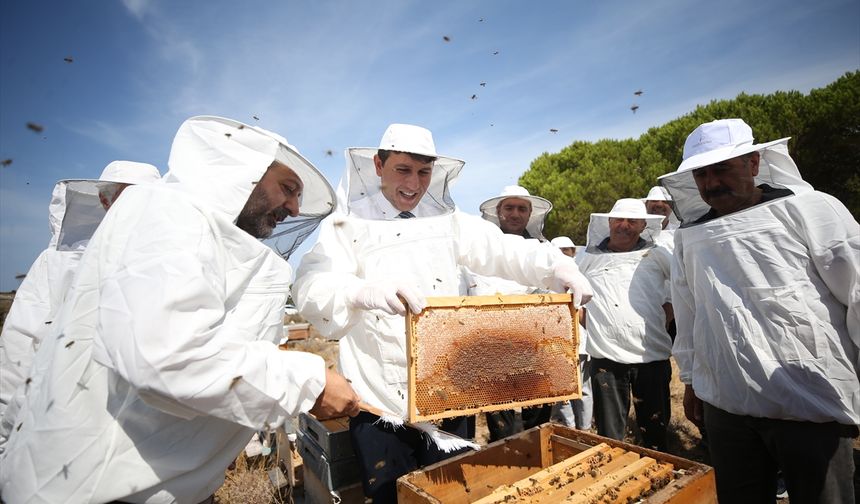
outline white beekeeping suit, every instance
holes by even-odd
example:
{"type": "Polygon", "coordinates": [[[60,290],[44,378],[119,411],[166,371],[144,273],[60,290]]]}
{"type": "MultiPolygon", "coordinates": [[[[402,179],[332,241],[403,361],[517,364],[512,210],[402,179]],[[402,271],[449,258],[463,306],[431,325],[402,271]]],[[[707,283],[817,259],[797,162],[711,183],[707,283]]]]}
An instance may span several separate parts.
{"type": "Polygon", "coordinates": [[[340,369],[366,403],[399,416],[406,415],[407,376],[404,317],[378,309],[368,309],[357,306],[355,294],[381,285],[404,286],[399,291],[417,292],[424,296],[449,296],[466,294],[461,265],[481,274],[503,276],[521,283],[551,289],[564,289],[559,283],[582,282],[576,296],[590,297],[590,292],[574,262],[557,251],[538,242],[504,234],[495,225],[456,210],[447,190],[457,178],[464,163],[455,159],[436,155],[431,139],[427,150],[394,148],[387,141],[392,130],[423,131],[429,137],[429,131],[409,125],[391,125],[379,148],[436,156],[429,187],[414,211],[415,218],[395,218],[398,214],[384,198],[372,159],[378,148],[352,148],[346,151],[347,169],[339,191],[342,202],[337,211],[321,224],[318,242],[302,259],[293,292],[299,311],[326,337],[340,340],[340,369]]]}
{"type": "Polygon", "coordinates": [[[291,168],[305,182],[301,212],[308,219],[326,216],[333,207],[333,191],[316,169],[281,137],[261,129],[221,118],[197,117],[184,122],[175,136],[164,183],[129,187],[104,218],[81,259],[74,286],[54,323],[56,330],[45,339],[36,356],[29,390],[0,467],[3,499],[9,502],[201,502],[222,484],[225,470],[257,429],[279,426],[289,417],[311,408],[325,385],[325,364],[319,356],[279,350],[275,344],[283,335],[283,307],[290,287],[291,269],[282,257],[234,224],[254,187],[275,160],[291,168]]]}
{"type": "Polygon", "coordinates": [[[118,185],[153,183],[160,179],[159,170],[152,165],[128,161],[114,161],[104,169],[99,179],[62,180],[55,185],[49,207],[49,219],[52,236],[47,248],[37,257],[17,292],[12,306],[6,318],[0,337],[0,419],[0,453],[13,424],[17,406],[9,406],[15,392],[26,379],[35,353],[45,335],[51,331],[54,317],[71,285],[78,263],[89,240],[107,211],[99,201],[99,193],[115,193],[118,185]]]}
{"type": "Polygon", "coordinates": [[[699,129],[686,140],[685,159],[677,171],[660,177],[660,182],[672,195],[682,226],[677,230],[672,286],[677,332],[673,353],[680,368],[680,381],[692,386],[698,398],[730,413],[759,417],[856,425],[860,418],[860,227],[841,202],[829,195],[815,191],[802,178],[787,149],[788,138],[755,145],[748,125],[742,124],[747,131],[741,140],[708,150],[711,145],[698,139],[699,129]],[[752,152],[759,152],[760,158],[755,184],[790,190],[794,195],[774,199],[731,214],[698,222],[710,209],[701,197],[692,173],[695,169],[752,152]]]}
{"type": "Polygon", "coordinates": [[[592,281],[595,297],[588,310],[587,322],[588,334],[587,351],[590,356],[610,359],[617,362],[629,364],[668,359],[671,352],[671,340],[666,331],[665,314],[660,305],[670,301],[667,279],[670,273],[671,256],[664,248],[655,246],[656,237],[660,235],[662,216],[645,214],[643,204],[636,199],[620,199],[610,213],[591,213],[585,256],[580,260],[580,269],[592,281]],[[598,246],[609,238],[609,220],[613,218],[645,219],[646,227],[639,237],[644,243],[643,247],[627,252],[602,252],[598,246]],[[612,299],[629,300],[625,305],[612,305],[612,299]]]}

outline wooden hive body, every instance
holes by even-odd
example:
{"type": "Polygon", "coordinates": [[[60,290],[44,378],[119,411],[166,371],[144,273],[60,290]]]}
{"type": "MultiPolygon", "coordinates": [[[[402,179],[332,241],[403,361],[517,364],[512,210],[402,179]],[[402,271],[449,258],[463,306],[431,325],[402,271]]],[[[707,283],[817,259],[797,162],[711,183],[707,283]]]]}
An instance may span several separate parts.
{"type": "Polygon", "coordinates": [[[408,379],[409,383],[408,406],[409,422],[417,422],[562,401],[581,397],[578,357],[579,328],[578,315],[569,294],[540,294],[536,295],[440,297],[429,297],[427,309],[418,314],[407,314],[408,379]]]}
{"type": "Polygon", "coordinates": [[[689,504],[717,504],[713,469],[703,464],[554,424],[544,425],[496,442],[477,452],[468,452],[402,476],[397,483],[398,500],[399,504],[501,504],[554,502],[626,504],[630,502],[689,504]]]}

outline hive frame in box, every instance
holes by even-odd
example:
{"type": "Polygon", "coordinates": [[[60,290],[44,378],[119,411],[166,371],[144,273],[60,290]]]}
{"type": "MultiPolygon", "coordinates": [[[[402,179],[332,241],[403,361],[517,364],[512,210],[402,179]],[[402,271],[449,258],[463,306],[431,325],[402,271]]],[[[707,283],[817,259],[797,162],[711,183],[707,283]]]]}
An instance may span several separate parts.
{"type": "MultiPolygon", "coordinates": [[[[412,423],[536,405],[581,398],[581,388],[578,357],[579,331],[579,312],[573,305],[571,294],[535,294],[531,295],[513,295],[434,297],[427,297],[427,309],[418,314],[408,312],[406,316],[408,384],[407,409],[408,421],[412,423]],[[558,324],[564,324],[566,328],[558,327],[549,329],[560,331],[559,336],[567,335],[566,322],[559,313],[570,314],[569,340],[565,337],[553,338],[552,349],[559,349],[564,352],[563,365],[556,372],[569,372],[570,386],[565,394],[535,397],[525,400],[511,400],[491,404],[449,409],[433,412],[420,412],[418,406],[419,396],[426,398],[419,389],[419,352],[422,331],[419,326],[435,313],[457,313],[510,310],[512,322],[519,315],[541,309],[553,312],[558,324]]],[[[543,321],[541,337],[546,336],[546,327],[553,322],[543,321]]],[[[542,347],[540,353],[535,346],[535,354],[549,352],[542,347]]],[[[560,356],[555,355],[557,365],[560,356]]],[[[538,331],[538,324],[533,329],[538,331]]],[[[507,381],[511,376],[504,376],[507,381]]],[[[499,367],[504,372],[504,366],[499,367]]]]}
{"type": "Polygon", "coordinates": [[[476,452],[467,452],[403,475],[396,481],[399,504],[463,504],[477,502],[503,503],[524,502],[537,503],[566,501],[627,503],[629,498],[651,504],[717,504],[713,468],[700,463],[559,425],[548,423],[495,442],[476,452]],[[642,467],[639,461],[648,458],[650,463],[672,466],[671,479],[652,485],[633,472],[642,467]],[[596,448],[613,450],[617,455],[592,466],[583,457],[596,448]],[[584,463],[595,471],[572,475],[566,471],[584,463]],[[649,495],[636,497],[640,489],[649,495]]]}

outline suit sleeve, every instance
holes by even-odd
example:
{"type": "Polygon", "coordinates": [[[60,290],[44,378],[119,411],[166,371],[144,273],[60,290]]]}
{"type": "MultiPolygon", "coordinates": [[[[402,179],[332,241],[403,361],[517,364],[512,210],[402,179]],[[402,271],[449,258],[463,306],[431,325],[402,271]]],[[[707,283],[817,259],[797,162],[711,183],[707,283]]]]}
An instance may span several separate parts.
{"type": "Polygon", "coordinates": [[[340,219],[344,218],[339,214],[333,214],[321,223],[318,241],[310,251],[302,258],[292,290],[297,309],[311,323],[328,339],[339,339],[346,335],[350,329],[362,316],[363,310],[351,308],[347,300],[347,293],[353,291],[366,281],[357,276],[358,267],[351,249],[346,242],[347,237],[340,219]]]}
{"type": "MultiPolygon", "coordinates": [[[[286,352],[260,337],[276,323],[282,324],[283,294],[254,293],[254,306],[248,312],[226,318],[227,299],[222,239],[215,234],[206,219],[189,210],[149,212],[145,225],[138,223],[128,235],[127,246],[110,253],[122,235],[116,230],[101,252],[103,275],[99,276],[98,318],[100,327],[96,334],[94,357],[128,381],[150,405],[186,419],[200,415],[213,416],[254,428],[278,427],[288,418],[310,409],[325,386],[325,364],[319,356],[298,352],[286,352]]],[[[121,223],[113,222],[113,228],[121,227],[121,223]]]]}

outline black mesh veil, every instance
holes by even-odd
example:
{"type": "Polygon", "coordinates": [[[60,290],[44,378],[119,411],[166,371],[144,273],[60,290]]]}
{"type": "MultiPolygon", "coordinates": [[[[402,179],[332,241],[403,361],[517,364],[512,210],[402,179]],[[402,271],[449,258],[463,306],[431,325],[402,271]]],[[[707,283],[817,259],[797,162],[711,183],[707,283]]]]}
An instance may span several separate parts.
{"type": "Polygon", "coordinates": [[[267,241],[285,260],[298,248],[307,237],[313,233],[322,220],[335,209],[335,195],[334,190],[322,174],[307,160],[294,150],[281,144],[275,159],[292,169],[301,177],[303,184],[303,189],[298,216],[288,218],[278,224],[267,241]]]}

